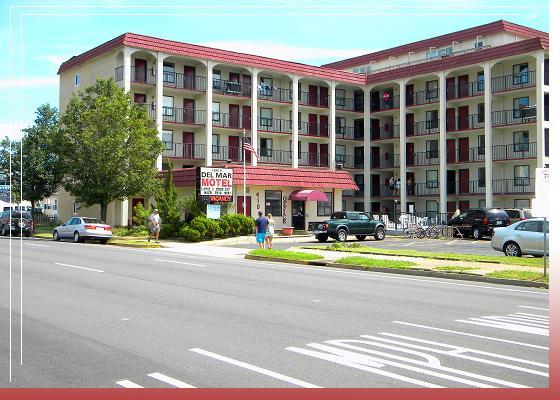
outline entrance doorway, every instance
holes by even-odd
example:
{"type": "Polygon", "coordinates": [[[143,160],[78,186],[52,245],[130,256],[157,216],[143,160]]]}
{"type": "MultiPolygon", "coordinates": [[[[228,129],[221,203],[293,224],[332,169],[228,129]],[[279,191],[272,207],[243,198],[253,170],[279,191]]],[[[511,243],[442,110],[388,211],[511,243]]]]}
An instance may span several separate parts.
{"type": "Polygon", "coordinates": [[[294,230],[305,230],[305,201],[300,201],[292,200],[292,225],[294,228],[294,230]]]}
{"type": "Polygon", "coordinates": [[[236,210],[238,214],[243,214],[248,217],[251,217],[251,198],[252,197],[248,196],[245,197],[246,201],[246,206],[245,213],[243,207],[244,196],[237,196],[237,205],[236,210]]]}

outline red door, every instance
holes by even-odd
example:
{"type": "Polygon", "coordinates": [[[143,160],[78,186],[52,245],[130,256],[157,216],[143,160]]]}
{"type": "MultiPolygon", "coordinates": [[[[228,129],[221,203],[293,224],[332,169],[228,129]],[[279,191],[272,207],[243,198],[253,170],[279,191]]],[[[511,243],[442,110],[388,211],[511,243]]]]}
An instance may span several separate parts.
{"type": "Polygon", "coordinates": [[[229,107],[229,125],[228,123],[229,128],[235,129],[239,129],[240,128],[239,119],[239,105],[234,104],[230,104],[229,107]]]}
{"type": "Polygon", "coordinates": [[[229,136],[228,140],[228,144],[229,148],[228,147],[229,158],[232,162],[236,162],[240,161],[241,156],[240,149],[240,138],[237,136],[229,136]]]}
{"type": "Polygon", "coordinates": [[[414,85],[412,84],[408,84],[410,85],[406,85],[405,92],[406,90],[406,105],[408,106],[413,104],[414,102],[414,85]]]}
{"type": "Polygon", "coordinates": [[[320,87],[320,100],[319,98],[320,103],[319,103],[321,107],[328,107],[328,99],[329,101],[328,94],[328,87],[320,87]]]}
{"type": "MultiPolygon", "coordinates": [[[[380,196],[380,176],[375,174],[371,176],[371,196],[380,196]]],[[[379,211],[379,209],[377,210],[373,210],[372,208],[372,211],[379,211]]]]}
{"type": "Polygon", "coordinates": [[[375,168],[379,168],[380,166],[380,148],[378,147],[371,147],[372,163],[372,167],[375,168]]]}
{"type": "Polygon", "coordinates": [[[195,68],[192,66],[184,66],[183,87],[186,89],[192,90],[196,89],[195,82],[195,68]]]}
{"type": "Polygon", "coordinates": [[[145,104],[146,102],[146,94],[134,93],[134,102],[138,104],[145,104]]]}
{"type": "Polygon", "coordinates": [[[407,143],[406,146],[406,165],[413,165],[414,163],[414,143],[407,143]]]}
{"type": "Polygon", "coordinates": [[[452,132],[456,130],[455,117],[455,108],[448,108],[446,111],[446,128],[448,132],[452,132]]]}
{"type": "Polygon", "coordinates": [[[447,153],[447,163],[455,163],[456,161],[456,144],[455,139],[447,139],[446,143],[447,153]]]}
{"type": "Polygon", "coordinates": [[[469,96],[469,79],[468,75],[462,75],[458,77],[458,97],[465,97],[469,96]]]}
{"type": "Polygon", "coordinates": [[[239,82],[240,74],[238,73],[230,72],[229,75],[229,81],[234,82],[239,82]]]}
{"type": "Polygon", "coordinates": [[[319,126],[320,132],[320,136],[323,136],[328,137],[329,134],[328,129],[329,126],[328,121],[328,115],[320,115],[320,128],[319,126]]]}
{"type": "Polygon", "coordinates": [[[194,112],[195,104],[193,99],[185,99],[187,98],[183,99],[183,122],[186,124],[194,124],[194,112]]]}
{"type": "Polygon", "coordinates": [[[459,162],[468,162],[469,160],[469,139],[468,137],[466,138],[459,138],[459,162]]]}
{"type": "Polygon", "coordinates": [[[416,195],[415,190],[415,174],[407,171],[406,175],[406,179],[405,186],[407,191],[407,195],[411,196],[415,196],[416,195]]]}
{"type": "Polygon", "coordinates": [[[247,129],[251,129],[251,106],[247,106],[245,105],[243,106],[242,107],[242,128],[247,129]]]}
{"type": "Polygon", "coordinates": [[[465,130],[469,129],[469,107],[467,106],[462,106],[458,108],[458,115],[459,113],[458,122],[459,127],[458,125],[459,130],[465,130]]]}
{"type": "Polygon", "coordinates": [[[308,95],[308,104],[311,106],[317,106],[318,102],[318,93],[317,86],[313,85],[309,85],[308,90],[309,90],[308,95]]]}
{"type": "Polygon", "coordinates": [[[466,211],[470,208],[470,201],[468,200],[462,200],[464,201],[459,201],[459,208],[461,212],[465,212],[466,211]]]}
{"type": "Polygon", "coordinates": [[[451,77],[446,79],[446,96],[448,100],[454,99],[456,97],[455,90],[455,77],[451,77]]]}
{"type": "Polygon", "coordinates": [[[460,169],[459,172],[459,193],[469,193],[469,169],[460,169]]]}
{"type": "Polygon", "coordinates": [[[309,114],[308,117],[308,127],[309,133],[307,134],[315,136],[318,135],[318,131],[317,116],[316,114],[309,114]]]}
{"type": "Polygon", "coordinates": [[[183,158],[188,159],[190,159],[195,158],[194,149],[194,132],[183,132],[183,158]]]}
{"type": "Polygon", "coordinates": [[[146,82],[147,65],[147,61],[144,59],[137,59],[139,58],[135,59],[135,73],[133,77],[134,80],[138,82],[146,82]]]}
{"type": "Polygon", "coordinates": [[[413,136],[414,134],[414,114],[412,113],[407,113],[406,116],[406,136],[413,136]]]}
{"type": "Polygon", "coordinates": [[[447,201],[447,208],[448,218],[450,218],[454,213],[456,209],[456,202],[454,201],[447,201]]]}
{"type": "Polygon", "coordinates": [[[318,155],[317,151],[318,151],[317,143],[309,143],[308,159],[310,167],[311,166],[316,166],[318,163],[318,155]]]}
{"type": "Polygon", "coordinates": [[[244,213],[243,207],[244,197],[242,196],[237,196],[237,213],[239,214],[243,214],[246,216],[250,217],[251,215],[251,199],[250,195],[245,197],[246,209],[244,213]]]}
{"type": "Polygon", "coordinates": [[[371,140],[375,140],[380,139],[380,120],[378,119],[372,119],[371,122],[371,140]]]}
{"type": "Polygon", "coordinates": [[[328,166],[329,164],[328,144],[324,143],[326,144],[320,144],[320,165],[323,166],[328,166]]]}
{"type": "Polygon", "coordinates": [[[243,96],[247,97],[251,97],[251,76],[249,75],[242,75],[242,92],[243,96]]]}

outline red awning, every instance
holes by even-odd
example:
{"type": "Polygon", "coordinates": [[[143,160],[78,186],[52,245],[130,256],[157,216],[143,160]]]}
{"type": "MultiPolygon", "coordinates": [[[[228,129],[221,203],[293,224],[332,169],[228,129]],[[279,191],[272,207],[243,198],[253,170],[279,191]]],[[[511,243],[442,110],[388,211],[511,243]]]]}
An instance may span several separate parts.
{"type": "Polygon", "coordinates": [[[323,192],[316,190],[298,190],[300,191],[295,191],[290,194],[289,198],[290,200],[311,201],[328,201],[327,195],[323,192]]]}

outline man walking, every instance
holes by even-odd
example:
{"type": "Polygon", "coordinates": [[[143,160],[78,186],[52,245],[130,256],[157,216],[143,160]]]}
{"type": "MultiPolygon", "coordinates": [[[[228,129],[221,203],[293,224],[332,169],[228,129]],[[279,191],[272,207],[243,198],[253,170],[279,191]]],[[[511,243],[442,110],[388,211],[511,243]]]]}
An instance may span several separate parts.
{"type": "Polygon", "coordinates": [[[160,218],[158,209],[154,209],[152,213],[149,218],[148,224],[149,234],[148,242],[150,242],[152,235],[154,235],[156,244],[157,243],[159,243],[159,237],[161,225],[161,216],[160,218]]]}
{"type": "Polygon", "coordinates": [[[264,248],[264,244],[266,235],[268,228],[268,223],[269,225],[268,219],[263,217],[263,215],[262,211],[258,211],[258,217],[255,222],[256,241],[259,245],[259,248],[262,249],[264,248]]]}

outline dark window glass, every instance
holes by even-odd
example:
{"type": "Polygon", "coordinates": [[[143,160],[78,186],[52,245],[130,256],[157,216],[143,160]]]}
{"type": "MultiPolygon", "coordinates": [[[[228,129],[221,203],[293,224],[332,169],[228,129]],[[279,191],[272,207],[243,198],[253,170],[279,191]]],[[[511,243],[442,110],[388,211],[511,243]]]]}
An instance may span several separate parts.
{"type": "Polygon", "coordinates": [[[279,191],[265,190],[265,214],[271,213],[274,216],[282,216],[282,193],[283,192],[279,191]]]}

